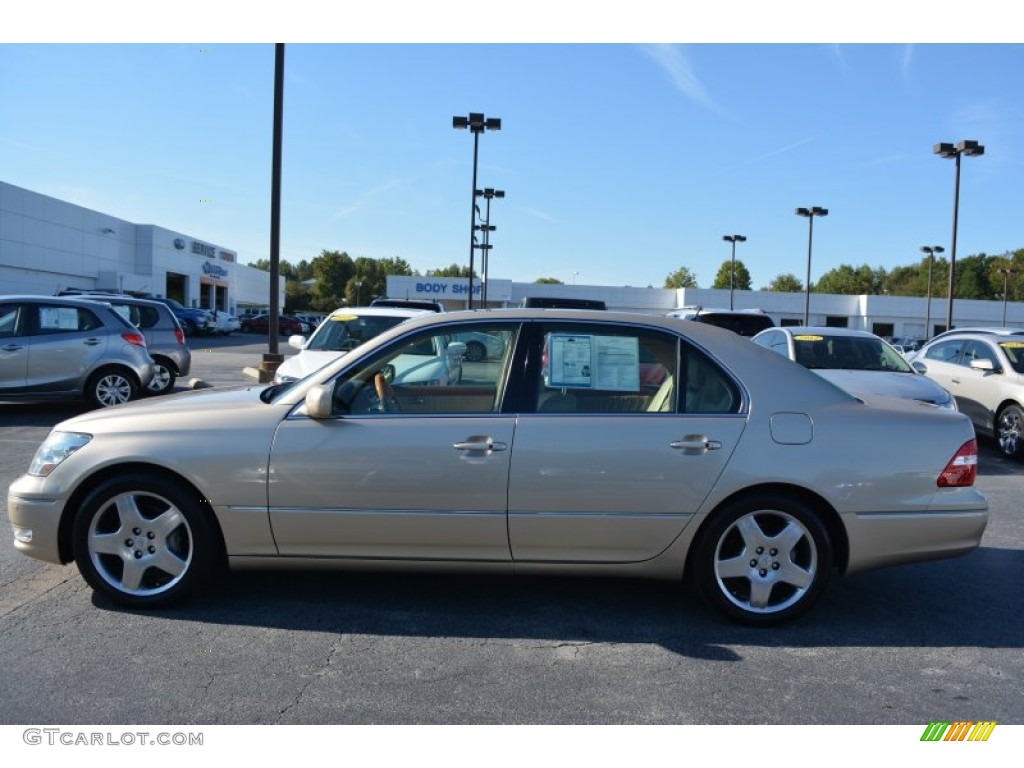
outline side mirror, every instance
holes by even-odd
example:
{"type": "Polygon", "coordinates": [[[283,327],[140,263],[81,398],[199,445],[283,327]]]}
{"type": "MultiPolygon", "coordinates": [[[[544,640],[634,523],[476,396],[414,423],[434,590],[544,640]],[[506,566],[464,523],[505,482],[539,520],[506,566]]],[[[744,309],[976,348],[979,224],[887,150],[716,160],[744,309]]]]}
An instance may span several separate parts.
{"type": "Polygon", "coordinates": [[[458,341],[452,341],[447,345],[446,350],[448,353],[459,357],[464,357],[467,351],[467,346],[464,342],[458,341]]]}
{"type": "Polygon", "coordinates": [[[288,342],[290,346],[300,350],[304,349],[305,344],[306,340],[305,336],[297,334],[289,337],[288,342]]]}
{"type": "Polygon", "coordinates": [[[926,366],[922,363],[915,360],[911,362],[911,365],[917,373],[926,374],[927,370],[926,366]]]}
{"type": "Polygon", "coordinates": [[[996,369],[992,361],[987,359],[973,359],[970,364],[970,368],[974,370],[979,370],[987,372],[994,372],[996,369]]]}
{"type": "Polygon", "coordinates": [[[319,419],[331,418],[332,412],[333,386],[325,385],[316,385],[309,390],[305,397],[305,401],[306,413],[310,418],[319,419]]]}

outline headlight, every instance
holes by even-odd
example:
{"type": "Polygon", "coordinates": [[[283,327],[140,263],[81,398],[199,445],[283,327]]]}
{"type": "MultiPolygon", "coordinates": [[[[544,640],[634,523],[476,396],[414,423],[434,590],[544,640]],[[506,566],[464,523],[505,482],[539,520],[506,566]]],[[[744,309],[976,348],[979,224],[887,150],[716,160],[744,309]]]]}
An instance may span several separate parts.
{"type": "Polygon", "coordinates": [[[91,441],[92,435],[82,433],[62,432],[52,431],[37,450],[29,467],[28,474],[43,477],[47,476],[61,463],[72,454],[91,441]]]}

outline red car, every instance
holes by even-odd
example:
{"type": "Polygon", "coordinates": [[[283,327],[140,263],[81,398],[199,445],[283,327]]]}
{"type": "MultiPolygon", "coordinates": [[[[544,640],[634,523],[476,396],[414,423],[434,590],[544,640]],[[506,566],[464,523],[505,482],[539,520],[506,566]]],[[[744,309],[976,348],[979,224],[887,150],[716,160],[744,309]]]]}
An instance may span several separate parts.
{"type": "MultiPolygon", "coordinates": [[[[281,314],[278,319],[278,326],[280,335],[308,334],[311,328],[308,324],[293,317],[281,314]]],[[[246,332],[269,333],[269,315],[259,315],[241,319],[241,330],[246,332]]]]}

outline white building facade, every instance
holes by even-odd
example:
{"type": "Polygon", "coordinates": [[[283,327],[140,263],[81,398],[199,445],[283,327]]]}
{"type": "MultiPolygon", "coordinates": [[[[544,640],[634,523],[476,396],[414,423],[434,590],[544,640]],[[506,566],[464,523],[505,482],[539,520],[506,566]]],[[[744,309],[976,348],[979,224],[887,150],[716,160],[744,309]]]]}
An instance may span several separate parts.
{"type": "MultiPolygon", "coordinates": [[[[930,305],[925,297],[816,294],[810,293],[809,324],[866,330],[884,337],[925,338],[926,323],[931,328],[930,337],[945,330],[947,303],[945,298],[932,298],[930,305]]],[[[501,280],[489,280],[486,305],[490,308],[517,306],[526,297],[557,297],[601,300],[612,310],[664,315],[681,307],[729,308],[731,291],[724,289],[677,289],[524,283],[501,280]]],[[[467,279],[413,276],[388,276],[387,281],[388,296],[392,298],[439,300],[448,310],[465,309],[468,292],[467,279]]],[[[763,291],[737,291],[733,293],[733,306],[737,309],[763,310],[778,325],[803,325],[806,294],[763,291]]],[[[1002,326],[1004,305],[1001,301],[958,300],[954,302],[953,326],[1002,326]]],[[[1024,326],[1024,306],[1019,302],[1010,302],[1006,307],[1006,326],[1024,326]]],[[[474,307],[481,307],[482,286],[474,280],[474,307]]]]}
{"type": "MultiPolygon", "coordinates": [[[[52,295],[67,289],[128,292],[173,298],[184,305],[237,313],[247,306],[266,306],[269,302],[270,273],[237,263],[236,251],[199,238],[150,224],[137,224],[12,185],[0,181],[0,294],[33,294],[52,295]]],[[[283,281],[279,298],[284,305],[283,281]]]]}

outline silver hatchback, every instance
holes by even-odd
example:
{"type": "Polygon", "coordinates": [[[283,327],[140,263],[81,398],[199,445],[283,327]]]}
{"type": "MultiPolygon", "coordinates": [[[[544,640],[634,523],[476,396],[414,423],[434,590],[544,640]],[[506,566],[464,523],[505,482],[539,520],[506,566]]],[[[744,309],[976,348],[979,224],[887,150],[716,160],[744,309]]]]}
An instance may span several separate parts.
{"type": "Polygon", "coordinates": [[[82,294],[80,298],[101,302],[110,306],[144,335],[149,353],[155,364],[154,375],[144,393],[154,395],[166,394],[172,390],[177,378],[188,376],[191,366],[191,353],[181,326],[171,309],[165,303],[119,294],[82,294]]]}
{"type": "Polygon", "coordinates": [[[137,398],[154,376],[154,364],[148,353],[145,339],[139,331],[110,307],[76,297],[16,296],[0,296],[0,400],[34,400],[85,396],[99,406],[117,405],[137,398]]]}

